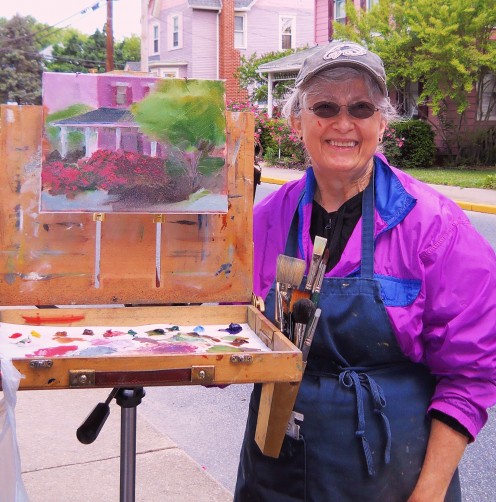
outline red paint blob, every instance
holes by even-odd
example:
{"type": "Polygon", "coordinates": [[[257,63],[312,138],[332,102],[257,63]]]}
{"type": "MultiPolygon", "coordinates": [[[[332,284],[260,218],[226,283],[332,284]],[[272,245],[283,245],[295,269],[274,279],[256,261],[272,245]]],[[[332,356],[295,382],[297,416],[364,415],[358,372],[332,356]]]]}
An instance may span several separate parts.
{"type": "Polygon", "coordinates": [[[9,337],[9,338],[14,339],[16,339],[22,337],[22,334],[20,333],[15,333],[10,336],[9,337]]]}
{"type": "Polygon", "coordinates": [[[63,346],[43,348],[36,351],[32,354],[29,354],[28,357],[32,356],[53,357],[58,356],[62,356],[70,352],[78,350],[78,346],[74,345],[69,345],[67,346],[63,346]]]}

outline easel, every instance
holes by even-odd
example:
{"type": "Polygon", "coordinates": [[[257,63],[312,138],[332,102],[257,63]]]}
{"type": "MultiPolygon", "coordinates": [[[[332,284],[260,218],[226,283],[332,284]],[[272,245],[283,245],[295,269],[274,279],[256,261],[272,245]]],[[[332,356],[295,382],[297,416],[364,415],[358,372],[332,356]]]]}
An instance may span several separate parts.
{"type": "MultiPolygon", "coordinates": [[[[121,501],[134,501],[136,444],[136,409],[143,397],[143,387],[154,385],[220,385],[238,383],[263,383],[262,396],[255,440],[265,455],[278,457],[302,374],[301,353],[250,303],[252,291],[252,241],[253,169],[253,117],[248,113],[227,114],[228,213],[221,215],[168,215],[158,220],[146,215],[105,214],[105,222],[91,214],[38,214],[36,209],[39,198],[43,116],[41,107],[2,106],[0,132],[0,247],[6,251],[0,259],[0,296],[4,305],[62,305],[69,299],[75,305],[96,305],[121,304],[142,306],[121,308],[16,309],[0,311],[0,321],[18,324],[50,323],[49,319],[72,326],[99,326],[142,325],[154,323],[211,324],[247,323],[272,352],[227,354],[146,356],[124,357],[15,359],[13,364],[25,377],[21,382],[21,389],[113,388],[107,402],[116,397],[121,408],[121,501]],[[95,281],[95,251],[99,244],[98,282],[95,281]],[[155,307],[165,303],[189,304],[182,307],[155,307]],[[95,233],[95,222],[101,225],[101,243],[95,233]],[[166,245],[159,246],[159,235],[167,235],[166,245]]],[[[95,439],[102,425],[100,410],[93,422],[95,439]]]]}

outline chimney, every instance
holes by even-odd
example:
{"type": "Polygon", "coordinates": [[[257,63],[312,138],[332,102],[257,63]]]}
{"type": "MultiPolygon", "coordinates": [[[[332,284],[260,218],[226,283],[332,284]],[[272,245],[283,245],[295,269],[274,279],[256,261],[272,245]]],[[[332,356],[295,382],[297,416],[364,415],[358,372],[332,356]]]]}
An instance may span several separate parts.
{"type": "Polygon", "coordinates": [[[234,78],[233,74],[240,64],[240,54],[238,50],[234,48],[234,6],[235,0],[222,0],[222,5],[219,20],[219,78],[225,80],[226,88],[226,97],[227,101],[246,101],[248,97],[246,90],[239,87],[237,79],[234,78]]]}

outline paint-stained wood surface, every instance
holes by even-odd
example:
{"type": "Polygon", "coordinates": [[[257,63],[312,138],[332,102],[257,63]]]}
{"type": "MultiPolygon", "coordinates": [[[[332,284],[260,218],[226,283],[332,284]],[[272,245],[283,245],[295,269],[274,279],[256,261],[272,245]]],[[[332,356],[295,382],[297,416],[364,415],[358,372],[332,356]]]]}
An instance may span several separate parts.
{"type": "Polygon", "coordinates": [[[257,441],[262,451],[277,457],[302,374],[301,352],[256,309],[247,305],[192,305],[210,303],[249,303],[252,291],[253,133],[254,123],[251,113],[227,114],[228,213],[218,215],[168,215],[162,217],[159,258],[156,254],[157,219],[150,215],[109,214],[101,222],[100,261],[96,264],[97,222],[92,214],[44,214],[39,211],[41,177],[43,111],[41,107],[19,107],[2,105],[0,120],[0,305],[92,305],[124,304],[141,306],[118,308],[19,309],[0,311],[0,320],[4,322],[35,325],[43,319],[57,318],[56,324],[66,326],[141,324],[170,321],[186,324],[247,323],[272,352],[249,353],[252,359],[236,360],[239,353],[121,357],[72,358],[64,357],[45,360],[39,357],[13,361],[24,377],[20,388],[31,389],[157,385],[220,384],[259,382],[263,384],[264,403],[260,408],[257,441]],[[186,304],[182,307],[150,306],[146,304],[186,304]],[[86,372],[94,374],[100,384],[86,380],[86,372]],[[157,261],[161,272],[157,278],[157,261]]]}
{"type": "Polygon", "coordinates": [[[34,106],[1,106],[0,125],[0,305],[123,304],[152,304],[222,302],[249,302],[252,289],[253,126],[253,115],[246,113],[227,113],[228,214],[208,215],[165,215],[161,224],[159,263],[160,275],[156,276],[157,267],[156,244],[157,226],[153,215],[107,214],[101,224],[101,250],[99,263],[96,258],[97,228],[93,215],[72,213],[62,214],[39,213],[41,179],[43,108],[34,106]]]}

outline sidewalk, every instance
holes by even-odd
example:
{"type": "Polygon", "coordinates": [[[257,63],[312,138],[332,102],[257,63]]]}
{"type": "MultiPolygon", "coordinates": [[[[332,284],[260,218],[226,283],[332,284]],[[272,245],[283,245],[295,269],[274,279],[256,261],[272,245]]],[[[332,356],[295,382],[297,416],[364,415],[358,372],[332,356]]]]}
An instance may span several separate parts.
{"type": "MultiPolygon", "coordinates": [[[[22,391],[17,393],[16,421],[24,482],[31,502],[118,502],[120,491],[120,453],[121,409],[113,400],[110,405],[110,415],[95,442],[89,445],[83,445],[76,439],[76,431],[98,402],[104,402],[111,389],[72,389],[70,390],[22,391]]],[[[141,415],[137,407],[136,502],[232,502],[232,494],[216,481],[182,450],[177,447],[169,438],[158,432],[141,415]]]]}
{"type": "MultiPolygon", "coordinates": [[[[439,185],[429,185],[456,202],[462,209],[472,211],[487,213],[496,214],[496,190],[458,187],[439,185]]],[[[274,184],[283,184],[288,181],[298,179],[302,177],[305,172],[296,170],[273,167],[262,166],[262,182],[274,184]]]]}

